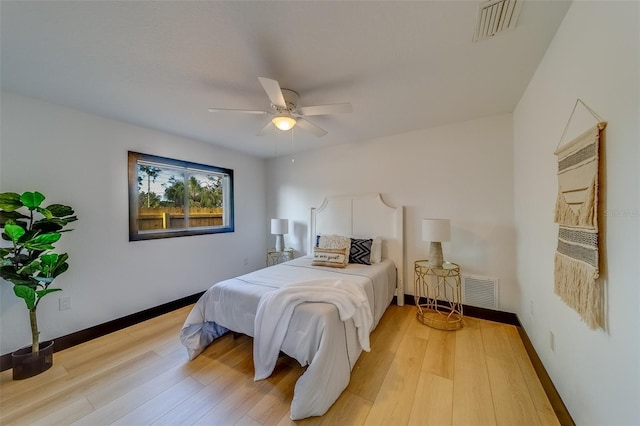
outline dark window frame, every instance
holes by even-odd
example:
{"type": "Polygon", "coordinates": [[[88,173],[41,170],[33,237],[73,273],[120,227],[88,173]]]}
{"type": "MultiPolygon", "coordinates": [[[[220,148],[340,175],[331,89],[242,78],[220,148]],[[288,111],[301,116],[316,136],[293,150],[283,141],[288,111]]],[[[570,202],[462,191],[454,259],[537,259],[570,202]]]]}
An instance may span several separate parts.
{"type": "MultiPolygon", "coordinates": [[[[129,241],[136,241],[187,236],[234,232],[234,177],[233,170],[225,168],[141,153],[128,151],[128,173],[129,207],[129,241]],[[158,164],[159,166],[166,165],[167,167],[183,169],[187,172],[194,169],[201,172],[209,172],[228,176],[227,192],[230,192],[224,197],[227,203],[223,205],[224,215],[227,219],[227,223],[221,226],[184,228],[174,230],[146,231],[141,232],[138,228],[138,161],[158,164]]],[[[188,215],[189,206],[185,204],[185,215],[188,215]]],[[[188,180],[189,173],[185,173],[185,180],[188,180]]]]}

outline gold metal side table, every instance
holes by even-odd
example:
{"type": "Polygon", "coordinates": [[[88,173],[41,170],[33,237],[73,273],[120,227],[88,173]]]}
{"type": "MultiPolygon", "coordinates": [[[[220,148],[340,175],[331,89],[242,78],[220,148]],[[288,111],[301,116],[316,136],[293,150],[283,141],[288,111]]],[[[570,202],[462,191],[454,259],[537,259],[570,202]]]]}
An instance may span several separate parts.
{"type": "Polygon", "coordinates": [[[461,300],[460,266],[451,262],[444,262],[442,266],[430,266],[428,260],[417,260],[414,264],[414,295],[418,320],[424,324],[442,330],[456,330],[462,328],[463,310],[461,300]]]}
{"type": "Polygon", "coordinates": [[[266,266],[272,266],[284,262],[288,261],[293,260],[294,256],[294,252],[292,248],[286,248],[280,251],[273,248],[267,250],[266,262],[266,266]]]}

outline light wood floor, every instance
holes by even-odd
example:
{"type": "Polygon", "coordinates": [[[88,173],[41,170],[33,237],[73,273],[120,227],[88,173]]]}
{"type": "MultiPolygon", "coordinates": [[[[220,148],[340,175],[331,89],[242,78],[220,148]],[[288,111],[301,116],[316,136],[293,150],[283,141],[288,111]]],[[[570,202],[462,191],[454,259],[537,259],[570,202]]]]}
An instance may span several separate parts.
{"type": "MultiPolygon", "coordinates": [[[[294,384],[304,370],[287,356],[280,357],[274,374],[267,380],[253,382],[252,341],[249,337],[227,335],[212,344],[202,355],[189,362],[177,336],[190,306],[55,354],[53,367],[41,375],[22,381],[11,381],[11,370],[0,373],[0,425],[44,424],[121,425],[185,425],[190,424],[223,425],[294,424],[288,419],[294,384]]],[[[392,305],[371,337],[372,351],[362,355],[353,371],[350,384],[326,415],[295,422],[301,425],[329,424],[344,425],[557,425],[558,421],[529,360],[515,327],[471,318],[464,318],[464,328],[454,332],[438,331],[422,325],[415,319],[415,307],[392,305]]]]}

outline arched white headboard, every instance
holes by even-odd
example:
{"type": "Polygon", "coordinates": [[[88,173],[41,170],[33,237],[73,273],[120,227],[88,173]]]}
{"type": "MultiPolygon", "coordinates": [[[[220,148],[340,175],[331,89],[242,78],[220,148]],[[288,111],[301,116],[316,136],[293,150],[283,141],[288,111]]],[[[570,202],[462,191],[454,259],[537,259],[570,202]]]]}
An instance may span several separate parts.
{"type": "Polygon", "coordinates": [[[311,208],[311,213],[309,243],[309,253],[313,252],[316,237],[319,233],[361,237],[382,237],[382,256],[390,259],[396,264],[398,281],[396,291],[397,302],[401,307],[404,303],[404,273],[405,269],[403,245],[403,206],[391,207],[384,202],[378,193],[371,194],[349,195],[326,197],[320,207],[311,208]]]}

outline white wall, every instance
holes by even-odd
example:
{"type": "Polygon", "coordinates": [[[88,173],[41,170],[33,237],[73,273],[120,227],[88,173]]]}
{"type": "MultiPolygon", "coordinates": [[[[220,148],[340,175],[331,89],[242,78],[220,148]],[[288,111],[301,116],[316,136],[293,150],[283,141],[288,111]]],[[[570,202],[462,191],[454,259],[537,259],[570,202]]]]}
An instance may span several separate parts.
{"type": "MultiPolygon", "coordinates": [[[[514,113],[515,215],[517,238],[517,272],[522,295],[518,311],[519,317],[576,424],[632,425],[640,423],[639,279],[640,275],[640,187],[639,158],[640,112],[639,102],[640,2],[574,1],[521,101],[514,113]],[[558,227],[552,220],[557,188],[555,149],[577,98],[581,99],[609,123],[606,129],[604,186],[601,199],[605,217],[600,224],[603,235],[604,270],[600,281],[606,290],[607,325],[605,331],[592,331],[553,292],[553,263],[558,227]],[[555,335],[555,352],[550,349],[550,331],[555,335]]],[[[579,107],[577,120],[572,120],[565,142],[595,122],[579,107]]]]}
{"type": "MultiPolygon", "coordinates": [[[[126,124],[9,93],[3,92],[1,99],[1,191],[23,192],[31,189],[43,192],[50,201],[74,206],[79,220],[73,224],[74,231],[65,235],[58,247],[70,254],[70,269],[55,281],[72,300],[72,310],[58,311],[58,294],[46,296],[39,308],[39,320],[42,339],[57,337],[203,291],[218,280],[254,270],[264,265],[266,221],[265,206],[265,161],[203,143],[126,124]],[[233,169],[235,182],[235,232],[229,233],[133,242],[128,241],[127,150],[219,166],[233,169]]],[[[0,286],[1,303],[0,353],[5,354],[30,343],[28,314],[23,301],[14,296],[10,285],[3,281],[0,286]]]]}
{"type": "Polygon", "coordinates": [[[445,259],[460,263],[463,274],[500,278],[500,310],[514,311],[518,305],[518,292],[515,286],[515,267],[513,215],[512,116],[507,114],[382,138],[361,143],[332,147],[294,156],[295,161],[289,156],[270,160],[267,165],[268,198],[266,211],[273,217],[289,218],[291,229],[284,242],[296,250],[297,256],[308,251],[309,206],[320,206],[325,195],[334,195],[379,192],[388,204],[405,206],[405,289],[408,294],[413,294],[413,261],[427,257],[429,244],[421,240],[421,219],[429,217],[451,218],[452,242],[443,244],[445,259]]]}

